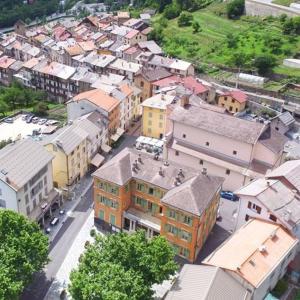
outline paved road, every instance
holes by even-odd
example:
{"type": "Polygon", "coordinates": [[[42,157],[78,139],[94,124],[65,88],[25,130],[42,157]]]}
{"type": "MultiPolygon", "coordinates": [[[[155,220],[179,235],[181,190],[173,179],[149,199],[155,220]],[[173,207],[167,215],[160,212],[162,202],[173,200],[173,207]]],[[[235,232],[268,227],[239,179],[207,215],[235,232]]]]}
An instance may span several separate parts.
{"type": "Polygon", "coordinates": [[[77,234],[80,230],[83,225],[91,212],[92,208],[93,199],[92,194],[92,186],[87,191],[82,200],[78,204],[66,220],[63,225],[59,231],[56,235],[50,246],[50,251],[49,255],[51,260],[43,272],[37,274],[33,282],[24,292],[20,300],[40,300],[44,298],[56,274],[64,260],[66,255],[72,244],[77,234]]]}

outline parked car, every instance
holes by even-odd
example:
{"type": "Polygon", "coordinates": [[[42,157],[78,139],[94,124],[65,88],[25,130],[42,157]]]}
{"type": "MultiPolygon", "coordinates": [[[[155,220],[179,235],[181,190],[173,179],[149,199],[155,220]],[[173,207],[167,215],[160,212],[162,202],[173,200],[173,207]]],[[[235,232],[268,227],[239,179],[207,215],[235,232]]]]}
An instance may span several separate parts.
{"type": "Polygon", "coordinates": [[[26,120],[28,116],[28,114],[24,114],[23,116],[22,114],[22,120],[25,121],[26,121],[26,120]]]}
{"type": "Polygon", "coordinates": [[[34,115],[28,115],[28,117],[26,119],[26,123],[31,123],[34,117],[34,115]]]}
{"type": "Polygon", "coordinates": [[[53,226],[54,226],[58,224],[59,220],[59,218],[55,217],[51,220],[50,225],[53,226]]]}
{"type": "Polygon", "coordinates": [[[58,123],[58,121],[54,120],[48,120],[46,123],[46,125],[53,125],[58,123]]]}
{"type": "Polygon", "coordinates": [[[39,125],[42,125],[46,123],[47,121],[47,119],[40,119],[38,122],[39,125]]]}
{"type": "Polygon", "coordinates": [[[233,193],[229,191],[221,191],[221,198],[222,198],[232,201],[237,201],[239,200],[238,196],[233,193]]]}
{"type": "Polygon", "coordinates": [[[14,121],[14,119],[9,117],[7,118],[6,119],[5,117],[4,122],[9,123],[13,123],[14,121]]]}
{"type": "Polygon", "coordinates": [[[45,230],[46,235],[47,234],[50,234],[51,232],[51,228],[49,227],[48,226],[45,230]]]}
{"type": "Polygon", "coordinates": [[[59,211],[60,216],[61,215],[64,215],[65,214],[65,210],[63,209],[59,211]]]}
{"type": "Polygon", "coordinates": [[[34,117],[32,120],[32,123],[37,124],[39,120],[39,118],[38,117],[34,117]]]}

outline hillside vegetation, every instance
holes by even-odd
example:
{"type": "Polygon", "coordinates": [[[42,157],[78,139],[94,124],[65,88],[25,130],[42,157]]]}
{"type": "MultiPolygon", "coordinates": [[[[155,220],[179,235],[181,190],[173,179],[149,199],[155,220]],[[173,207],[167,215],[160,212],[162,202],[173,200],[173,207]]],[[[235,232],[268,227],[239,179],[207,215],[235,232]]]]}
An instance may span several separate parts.
{"type": "Polygon", "coordinates": [[[288,20],[284,17],[280,19],[271,17],[263,19],[261,18],[241,16],[240,18],[229,19],[226,12],[226,3],[214,3],[204,8],[188,13],[190,16],[189,24],[182,26],[180,19],[183,13],[178,17],[168,20],[166,19],[164,14],[158,15],[154,18],[153,25],[155,29],[153,34],[154,38],[160,42],[166,52],[171,56],[187,59],[193,62],[200,67],[214,65],[221,67],[230,67],[241,68],[248,71],[253,70],[263,71],[263,65],[267,66],[265,70],[273,69],[274,72],[291,76],[300,76],[300,70],[286,68],[282,64],[283,58],[292,57],[300,51],[300,37],[296,30],[300,27],[295,27],[296,29],[289,29],[290,25],[288,20]]]}

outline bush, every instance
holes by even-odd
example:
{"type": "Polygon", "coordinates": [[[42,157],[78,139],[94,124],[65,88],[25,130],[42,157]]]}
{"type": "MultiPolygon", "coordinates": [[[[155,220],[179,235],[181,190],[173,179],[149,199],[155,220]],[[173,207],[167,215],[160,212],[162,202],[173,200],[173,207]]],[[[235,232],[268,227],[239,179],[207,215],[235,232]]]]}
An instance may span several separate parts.
{"type": "Polygon", "coordinates": [[[48,107],[47,103],[43,102],[38,102],[35,106],[33,110],[34,113],[38,116],[47,116],[48,114],[48,107]]]}
{"type": "Polygon", "coordinates": [[[243,0],[233,0],[227,4],[226,9],[227,15],[229,19],[235,19],[243,15],[245,7],[245,1],[243,0]]]}
{"type": "Polygon", "coordinates": [[[164,17],[170,20],[171,19],[173,19],[179,16],[180,12],[178,7],[174,4],[169,4],[171,5],[167,5],[164,10],[164,14],[163,12],[164,17]]]}
{"type": "Polygon", "coordinates": [[[261,55],[256,57],[253,64],[256,67],[259,74],[260,75],[264,75],[268,74],[271,70],[276,64],[276,60],[275,59],[272,55],[267,54],[263,54],[261,55]]]}
{"type": "Polygon", "coordinates": [[[288,287],[288,282],[286,280],[282,279],[280,279],[271,293],[273,293],[271,294],[277,298],[279,298],[284,294],[288,287]]]}
{"type": "Polygon", "coordinates": [[[95,229],[91,229],[90,231],[90,235],[91,237],[95,237],[96,233],[96,230],[95,229]]]}
{"type": "Polygon", "coordinates": [[[178,20],[178,25],[179,27],[190,26],[192,24],[193,20],[193,15],[191,13],[183,11],[184,12],[181,12],[179,17],[178,20]]]}

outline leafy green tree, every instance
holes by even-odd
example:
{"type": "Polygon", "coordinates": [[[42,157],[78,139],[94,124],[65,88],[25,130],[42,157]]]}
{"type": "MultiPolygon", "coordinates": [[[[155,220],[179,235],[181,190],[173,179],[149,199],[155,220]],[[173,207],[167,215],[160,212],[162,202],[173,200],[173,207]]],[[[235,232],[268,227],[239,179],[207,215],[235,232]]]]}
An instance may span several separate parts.
{"type": "Polygon", "coordinates": [[[164,14],[163,12],[164,17],[170,20],[171,19],[173,19],[179,16],[180,12],[179,8],[175,5],[177,4],[170,4],[166,6],[164,10],[164,14]]]}
{"type": "Polygon", "coordinates": [[[45,266],[48,261],[48,238],[41,232],[37,223],[29,221],[27,218],[19,214],[9,210],[0,210],[0,299],[17,300],[24,287],[29,284],[34,273],[41,270],[45,266]]]}
{"type": "Polygon", "coordinates": [[[230,48],[236,48],[238,43],[238,37],[234,36],[232,33],[228,33],[230,34],[227,34],[226,39],[227,37],[227,47],[230,48]]]}
{"type": "Polygon", "coordinates": [[[282,29],[283,33],[288,35],[296,33],[295,32],[294,23],[292,18],[288,18],[283,24],[282,29]]]}
{"type": "Polygon", "coordinates": [[[245,7],[245,1],[243,0],[234,0],[232,1],[231,1],[227,4],[226,9],[227,15],[229,19],[235,19],[243,15],[245,7]]]}
{"type": "Polygon", "coordinates": [[[178,20],[178,25],[179,27],[190,26],[192,24],[193,20],[193,15],[191,13],[184,11],[180,13],[178,20]]]}
{"type": "Polygon", "coordinates": [[[6,113],[9,109],[9,107],[6,103],[1,97],[0,95],[0,115],[1,113],[4,117],[6,114],[6,113]]]}
{"type": "Polygon", "coordinates": [[[80,260],[79,266],[77,270],[73,270],[70,277],[71,282],[69,288],[72,298],[79,300],[88,299],[92,300],[113,299],[128,299],[144,300],[151,299],[152,292],[151,287],[154,283],[160,283],[165,280],[176,271],[177,266],[174,260],[174,251],[165,239],[161,236],[155,237],[149,241],[145,236],[145,231],[140,231],[131,235],[123,233],[116,234],[105,237],[96,236],[95,243],[88,245],[86,251],[80,260]]]}
{"type": "Polygon", "coordinates": [[[199,22],[198,21],[194,21],[192,24],[194,34],[195,33],[197,33],[201,31],[201,27],[199,22]]]}
{"type": "Polygon", "coordinates": [[[165,7],[172,4],[172,0],[160,0],[159,3],[159,8],[158,10],[161,14],[165,9],[165,7]]]}
{"type": "Polygon", "coordinates": [[[48,107],[47,103],[43,102],[38,102],[35,106],[33,110],[34,113],[38,116],[47,116],[48,114],[48,107]]]}
{"type": "Polygon", "coordinates": [[[268,54],[263,54],[261,55],[256,57],[253,64],[257,69],[258,73],[261,75],[265,75],[269,73],[272,69],[272,68],[276,66],[276,60],[272,55],[268,54]]]}

